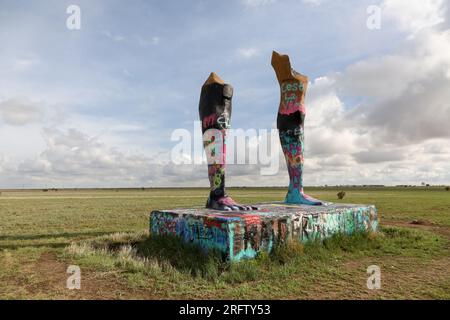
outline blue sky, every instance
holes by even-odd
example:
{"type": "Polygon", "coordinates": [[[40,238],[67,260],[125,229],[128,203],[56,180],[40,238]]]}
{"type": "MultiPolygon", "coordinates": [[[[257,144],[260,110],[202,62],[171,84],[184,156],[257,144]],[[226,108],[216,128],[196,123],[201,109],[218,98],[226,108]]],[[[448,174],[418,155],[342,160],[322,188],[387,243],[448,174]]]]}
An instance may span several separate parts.
{"type": "MultiPolygon", "coordinates": [[[[174,144],[169,138],[176,127],[191,130],[198,117],[198,101],[201,85],[212,70],[235,88],[232,124],[234,128],[273,128],[280,92],[269,60],[273,49],[290,55],[294,68],[310,77],[311,85],[308,100],[307,150],[311,150],[310,184],[361,183],[420,183],[421,179],[437,183],[450,182],[449,177],[436,172],[446,172],[445,162],[432,169],[423,163],[441,163],[430,159],[413,161],[410,156],[427,147],[441,150],[438,156],[446,158],[449,134],[439,121],[449,115],[448,108],[436,99],[435,118],[425,119],[410,116],[403,108],[412,92],[437,86],[430,79],[443,83],[436,72],[447,67],[448,60],[440,54],[448,40],[448,12],[445,1],[407,1],[393,0],[377,1],[277,0],[191,1],[0,1],[0,145],[0,187],[59,185],[64,186],[207,185],[202,167],[176,170],[172,165],[162,163],[174,144]],[[383,9],[381,30],[369,30],[366,26],[368,5],[375,5],[383,9]],[[68,30],[66,8],[73,3],[81,8],[81,30],[68,30]],[[392,119],[405,124],[401,127],[372,115],[376,110],[393,110],[392,119]],[[421,61],[426,61],[422,79],[416,79],[409,71],[421,61]],[[361,173],[355,176],[344,169],[356,166],[361,173]],[[403,174],[390,174],[397,165],[404,169],[403,174]]],[[[260,177],[255,167],[236,168],[235,185],[272,184],[276,177],[260,177]]],[[[287,176],[281,171],[280,178],[283,184],[287,176]]],[[[446,92],[433,92],[433,97],[446,92]]]]}

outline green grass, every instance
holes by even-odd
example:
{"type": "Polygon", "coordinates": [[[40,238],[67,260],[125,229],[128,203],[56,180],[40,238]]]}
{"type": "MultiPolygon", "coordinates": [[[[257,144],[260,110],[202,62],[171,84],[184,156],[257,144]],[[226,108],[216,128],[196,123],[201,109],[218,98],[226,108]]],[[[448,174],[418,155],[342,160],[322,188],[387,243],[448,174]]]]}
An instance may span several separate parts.
{"type": "MultiPolygon", "coordinates": [[[[382,231],[375,237],[361,234],[350,237],[337,236],[324,242],[305,245],[293,244],[278,248],[270,255],[260,255],[254,260],[231,265],[222,261],[216,253],[203,254],[198,248],[180,243],[176,238],[148,237],[148,216],[151,210],[178,207],[203,206],[207,192],[203,189],[67,190],[51,191],[2,191],[0,201],[0,298],[11,298],[250,298],[298,299],[303,298],[373,298],[380,299],[417,298],[450,299],[450,277],[446,271],[450,269],[450,193],[442,188],[311,188],[307,192],[315,197],[333,202],[372,203],[377,206],[381,219],[382,231]],[[78,264],[82,269],[82,291],[74,291],[65,289],[65,270],[69,264],[78,264]],[[382,290],[373,291],[366,288],[366,268],[372,264],[380,265],[382,272],[382,290]],[[343,190],[347,193],[343,200],[337,200],[336,192],[343,190]],[[426,225],[408,224],[413,220],[418,220],[426,225]]],[[[234,199],[246,203],[281,200],[286,192],[280,188],[245,188],[228,190],[234,199]]]]}

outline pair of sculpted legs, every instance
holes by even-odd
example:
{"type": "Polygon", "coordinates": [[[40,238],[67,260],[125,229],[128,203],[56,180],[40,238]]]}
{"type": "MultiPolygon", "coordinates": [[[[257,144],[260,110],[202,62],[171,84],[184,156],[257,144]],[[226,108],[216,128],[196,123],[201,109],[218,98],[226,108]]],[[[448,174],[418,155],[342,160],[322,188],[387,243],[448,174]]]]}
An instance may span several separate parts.
{"type": "Polygon", "coordinates": [[[236,203],[231,197],[226,194],[225,185],[226,157],[226,139],[227,131],[230,126],[230,120],[232,108],[232,103],[233,89],[231,85],[224,83],[216,74],[212,73],[202,87],[199,106],[199,112],[202,125],[203,141],[208,163],[208,175],[210,183],[210,193],[205,207],[212,209],[228,211],[243,210],[257,210],[257,208],[252,206],[247,206],[236,203]]]}
{"type": "MultiPolygon", "coordinates": [[[[273,52],[272,59],[272,65],[275,71],[280,87],[281,95],[277,118],[277,125],[282,148],[286,161],[290,180],[288,192],[285,199],[286,204],[323,205],[327,204],[305,194],[303,188],[304,136],[304,129],[305,111],[304,101],[308,82],[308,78],[292,69],[287,55],[283,55],[273,52]]],[[[234,210],[257,210],[256,207],[240,205],[225,193],[226,134],[229,127],[232,107],[231,102],[233,93],[233,89],[230,85],[226,84],[212,72],[210,76],[202,87],[199,108],[205,150],[208,162],[208,174],[211,188],[206,207],[212,209],[229,211],[234,210]]]]}

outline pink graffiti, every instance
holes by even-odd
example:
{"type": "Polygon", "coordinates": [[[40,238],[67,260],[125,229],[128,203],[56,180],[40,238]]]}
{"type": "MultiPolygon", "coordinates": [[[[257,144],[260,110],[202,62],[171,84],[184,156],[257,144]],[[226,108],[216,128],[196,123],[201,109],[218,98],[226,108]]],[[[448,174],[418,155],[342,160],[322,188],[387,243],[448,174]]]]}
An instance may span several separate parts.
{"type": "Polygon", "coordinates": [[[235,201],[230,197],[223,197],[219,199],[218,202],[219,203],[224,205],[231,206],[237,205],[235,201]]]}
{"type": "Polygon", "coordinates": [[[284,115],[288,115],[293,113],[299,111],[304,114],[306,113],[306,109],[304,105],[301,102],[301,97],[297,95],[293,93],[289,95],[285,94],[284,97],[284,101],[281,102],[279,110],[279,113],[284,115]]]}
{"type": "Polygon", "coordinates": [[[204,117],[202,122],[203,128],[206,128],[211,126],[216,122],[217,118],[217,114],[211,114],[211,115],[204,117]]]}

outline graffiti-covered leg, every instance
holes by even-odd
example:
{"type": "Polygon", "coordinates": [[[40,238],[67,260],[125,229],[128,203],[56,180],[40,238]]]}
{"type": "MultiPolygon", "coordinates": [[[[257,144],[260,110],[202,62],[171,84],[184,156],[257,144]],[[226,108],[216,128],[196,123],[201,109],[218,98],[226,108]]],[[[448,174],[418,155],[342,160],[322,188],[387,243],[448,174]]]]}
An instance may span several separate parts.
{"type": "Polygon", "coordinates": [[[211,190],[206,205],[207,208],[229,211],[236,210],[253,210],[258,208],[250,206],[245,206],[237,203],[230,197],[226,194],[225,185],[226,145],[226,139],[227,131],[230,126],[230,120],[232,108],[231,102],[233,93],[233,89],[231,85],[224,83],[216,74],[212,73],[202,87],[199,106],[200,119],[202,123],[202,129],[204,146],[208,163],[208,174],[211,190]]]}
{"type": "Polygon", "coordinates": [[[292,69],[287,55],[283,55],[273,52],[272,59],[272,65],[274,69],[280,85],[281,95],[280,103],[277,118],[277,127],[279,131],[280,139],[281,144],[286,161],[290,180],[288,192],[285,199],[285,203],[294,204],[321,205],[326,203],[306,195],[303,190],[303,172],[304,150],[304,123],[306,110],[304,104],[304,100],[308,82],[308,78],[292,69]]]}
{"type": "Polygon", "coordinates": [[[304,147],[303,136],[303,132],[299,130],[299,132],[293,132],[289,131],[280,131],[280,139],[283,151],[286,161],[290,180],[289,185],[288,192],[285,199],[285,203],[295,204],[322,205],[323,203],[305,194],[303,190],[303,153],[304,147]]]}

